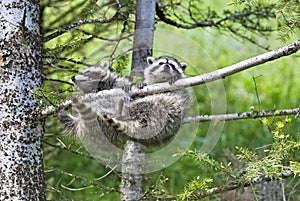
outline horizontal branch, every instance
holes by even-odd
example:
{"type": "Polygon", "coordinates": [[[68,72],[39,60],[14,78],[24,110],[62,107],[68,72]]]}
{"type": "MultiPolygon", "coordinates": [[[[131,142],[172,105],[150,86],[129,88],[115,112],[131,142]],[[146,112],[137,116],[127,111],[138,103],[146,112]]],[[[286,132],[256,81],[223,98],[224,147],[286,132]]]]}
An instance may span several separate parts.
{"type": "Polygon", "coordinates": [[[228,114],[208,115],[201,115],[192,117],[188,117],[184,119],[184,123],[202,122],[218,120],[223,121],[234,120],[245,119],[254,118],[258,118],[274,116],[294,115],[296,115],[300,113],[300,108],[295,108],[291,109],[276,110],[264,111],[254,111],[238,113],[228,114]]]}
{"type": "Polygon", "coordinates": [[[208,73],[193,77],[181,79],[177,81],[171,85],[168,83],[162,83],[146,86],[142,89],[137,89],[133,88],[130,93],[131,96],[146,95],[165,92],[167,91],[171,91],[183,88],[202,84],[225,78],[226,77],[248,69],[252,67],[272,61],[278,59],[282,57],[291,55],[297,52],[300,48],[300,39],[292,43],[272,51],[268,52],[262,54],[243,61],[237,63],[227,67],[208,73]]]}
{"type": "Polygon", "coordinates": [[[55,60],[64,61],[70,62],[76,64],[78,64],[86,66],[92,66],[88,64],[83,62],[74,60],[75,59],[67,58],[53,56],[45,55],[44,54],[43,59],[51,59],[55,60]]]}
{"type": "Polygon", "coordinates": [[[55,106],[52,105],[50,106],[45,107],[41,109],[41,117],[44,118],[50,115],[52,115],[56,113],[60,110],[62,109],[66,109],[70,107],[72,103],[72,100],[66,100],[62,102],[59,105],[55,106]]]}
{"type": "MultiPolygon", "coordinates": [[[[246,187],[264,182],[269,182],[273,180],[276,180],[276,178],[271,178],[265,175],[263,175],[255,178],[251,181],[250,181],[243,183],[234,183],[208,189],[202,192],[197,193],[193,194],[193,198],[198,199],[202,199],[206,197],[220,193],[225,192],[232,190],[237,189],[244,187],[246,187]]],[[[292,175],[294,175],[290,172],[285,172],[287,173],[283,173],[277,180],[284,178],[286,178],[292,175]]]]}
{"type": "MultiPolygon", "coordinates": [[[[181,79],[177,81],[171,85],[168,83],[160,83],[152,85],[146,86],[142,89],[138,89],[133,87],[129,93],[131,97],[137,96],[141,96],[175,90],[183,88],[206,83],[225,78],[226,77],[258,65],[272,61],[280,58],[286,56],[296,53],[300,48],[300,40],[297,41],[272,51],[262,54],[240,62],[230,66],[208,73],[193,77],[181,79]]],[[[71,105],[71,99],[63,102],[56,108],[52,106],[47,107],[42,110],[42,116],[46,117],[45,116],[53,114],[61,108],[65,108],[71,105]]]]}

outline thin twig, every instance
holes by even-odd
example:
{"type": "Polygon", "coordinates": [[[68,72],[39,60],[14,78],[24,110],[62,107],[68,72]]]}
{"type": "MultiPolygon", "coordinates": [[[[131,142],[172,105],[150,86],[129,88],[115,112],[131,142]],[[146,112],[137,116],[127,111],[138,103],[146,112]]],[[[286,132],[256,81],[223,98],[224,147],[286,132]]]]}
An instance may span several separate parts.
{"type": "Polygon", "coordinates": [[[43,144],[44,143],[48,145],[53,147],[58,148],[61,150],[65,150],[77,155],[87,158],[91,159],[95,159],[94,157],[88,154],[81,152],[78,151],[67,147],[63,145],[60,145],[54,144],[46,140],[43,140],[43,144]]]}
{"type": "MultiPolygon", "coordinates": [[[[89,184],[89,185],[97,188],[100,189],[106,190],[107,191],[118,192],[120,191],[116,188],[112,187],[102,186],[97,183],[94,181],[82,176],[76,175],[75,174],[66,172],[56,168],[51,168],[53,169],[45,170],[45,173],[50,173],[55,171],[56,172],[60,173],[64,175],[66,175],[74,179],[79,179],[82,181],[80,182],[85,182],[89,184]]],[[[71,190],[69,187],[63,186],[61,187],[68,188],[71,190]]],[[[85,190],[83,189],[77,189],[78,190],[85,190]]],[[[72,190],[76,190],[76,189],[72,189],[72,190]]],[[[111,172],[111,171],[112,170],[108,171],[111,172]]],[[[85,188],[87,187],[82,187],[85,188]]]]}
{"type": "Polygon", "coordinates": [[[261,110],[261,102],[259,96],[258,90],[257,86],[256,79],[260,77],[260,76],[255,77],[255,76],[252,77],[254,84],[255,92],[258,103],[258,110],[261,110]]]}

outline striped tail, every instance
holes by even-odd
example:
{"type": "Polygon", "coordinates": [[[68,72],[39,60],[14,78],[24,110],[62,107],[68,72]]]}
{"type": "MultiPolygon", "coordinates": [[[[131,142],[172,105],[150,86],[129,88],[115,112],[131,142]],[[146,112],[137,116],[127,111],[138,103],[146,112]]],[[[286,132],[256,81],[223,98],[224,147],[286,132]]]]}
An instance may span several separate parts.
{"type": "Polygon", "coordinates": [[[73,100],[73,105],[78,113],[80,117],[84,122],[88,122],[95,121],[96,118],[97,120],[97,116],[98,116],[96,112],[92,110],[92,108],[87,105],[79,100],[78,98],[74,97],[73,96],[72,102],[73,100]]]}

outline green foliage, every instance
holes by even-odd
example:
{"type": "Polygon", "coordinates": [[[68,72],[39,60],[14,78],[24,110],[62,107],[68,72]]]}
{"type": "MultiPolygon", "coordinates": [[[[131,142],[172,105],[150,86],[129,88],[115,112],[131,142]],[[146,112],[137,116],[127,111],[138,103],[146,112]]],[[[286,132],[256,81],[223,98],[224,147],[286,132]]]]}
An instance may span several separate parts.
{"type": "Polygon", "coordinates": [[[71,52],[81,47],[82,47],[82,45],[87,43],[87,42],[91,40],[92,36],[86,36],[83,34],[81,34],[75,37],[74,36],[66,37],[65,36],[64,41],[59,41],[59,42],[55,44],[55,46],[50,49],[45,49],[44,54],[45,56],[49,56],[58,55],[65,56],[65,55],[61,53],[66,52],[71,52]]]}
{"type": "Polygon", "coordinates": [[[198,177],[195,178],[195,179],[188,183],[184,189],[184,192],[178,195],[178,200],[192,200],[197,199],[197,197],[193,198],[194,197],[193,193],[201,191],[206,190],[210,187],[211,187],[211,182],[212,184],[213,180],[208,178],[200,179],[199,175],[198,177]]]}
{"type": "Polygon", "coordinates": [[[153,184],[145,189],[145,193],[142,200],[163,199],[162,200],[166,199],[171,198],[173,197],[168,190],[166,186],[166,185],[169,180],[169,178],[168,178],[162,174],[159,174],[154,184],[153,184]]]}
{"type": "Polygon", "coordinates": [[[194,159],[195,163],[199,166],[204,169],[208,169],[211,171],[213,171],[218,174],[222,173],[226,173],[223,175],[228,175],[232,174],[232,171],[230,167],[231,163],[229,163],[226,165],[223,164],[223,163],[216,160],[212,158],[206,153],[195,151],[190,150],[185,153],[185,157],[189,158],[194,159]]]}
{"type": "MultiPolygon", "coordinates": [[[[178,161],[160,172],[146,175],[145,186],[145,197],[155,199],[173,199],[186,200],[210,188],[235,183],[241,186],[247,182],[252,182],[260,176],[268,176],[272,179],[278,179],[290,174],[299,177],[300,172],[299,145],[299,121],[294,116],[285,118],[274,117],[251,120],[230,121],[226,123],[218,143],[212,152],[208,154],[197,151],[189,151],[178,161]]],[[[175,29],[157,20],[156,29],[167,29],[179,35],[180,39],[173,40],[171,35],[156,35],[154,55],[172,54],[176,57],[181,57],[189,63],[188,74],[196,75],[229,65],[263,52],[261,48],[272,49],[283,45],[282,41],[277,40],[278,36],[289,37],[297,36],[299,24],[298,5],[292,1],[229,1],[229,5],[223,1],[163,1],[162,7],[167,17],[181,24],[189,26],[201,22],[212,23],[222,22],[207,28],[202,26],[192,30],[175,29]],[[200,49],[192,48],[186,40],[192,40],[200,49]],[[254,12],[250,15],[241,15],[248,12],[254,12]],[[277,32],[278,26],[281,31],[277,32]]],[[[123,5],[122,9],[125,19],[106,24],[87,24],[76,27],[57,37],[44,43],[43,78],[43,86],[34,92],[43,105],[57,105],[60,101],[71,97],[75,91],[70,80],[72,76],[86,68],[88,64],[95,64],[105,59],[110,60],[113,68],[120,75],[128,75],[131,61],[132,40],[134,25],[134,1],[118,1],[123,5]]],[[[107,169],[90,157],[81,144],[72,138],[63,136],[57,120],[48,117],[45,123],[44,155],[45,161],[45,172],[48,200],[119,200],[120,173],[107,169]]],[[[300,86],[299,73],[299,58],[293,56],[234,75],[223,80],[227,101],[224,105],[229,113],[251,111],[288,108],[298,106],[300,97],[298,86],[300,86]],[[255,87],[253,77],[255,77],[255,87]]],[[[43,10],[43,35],[47,36],[79,20],[94,19],[109,19],[118,8],[114,1],[87,1],[83,0],[67,1],[46,0],[42,2],[43,10]]],[[[193,87],[201,114],[211,114],[211,95],[206,86],[193,87]]],[[[200,150],[210,123],[201,123],[191,150],[200,150]]],[[[295,200],[300,197],[296,193],[295,200]]]]}
{"type": "MultiPolygon", "coordinates": [[[[187,156],[194,158],[196,163],[206,167],[208,169],[218,171],[213,175],[215,176],[219,175],[226,182],[223,187],[218,187],[217,183],[211,178],[202,178],[199,176],[187,183],[182,193],[178,194],[178,198],[181,200],[196,200],[198,195],[199,195],[213,186],[221,189],[224,188],[225,190],[227,185],[234,184],[239,188],[252,183],[254,184],[258,181],[265,180],[275,180],[283,178],[290,175],[299,175],[299,162],[291,161],[290,160],[295,151],[299,151],[300,143],[294,140],[284,132],[284,127],[292,121],[288,118],[283,121],[277,121],[274,126],[274,141],[269,148],[263,150],[262,156],[259,156],[259,152],[255,152],[251,151],[247,148],[240,147],[236,147],[237,151],[236,158],[243,168],[236,167],[233,170],[232,163],[225,165],[211,158],[205,153],[190,151],[187,152],[187,156]]],[[[300,160],[299,156],[297,160],[300,160]]]]}
{"type": "Polygon", "coordinates": [[[300,7],[299,1],[295,0],[274,0],[270,1],[262,0],[235,0],[233,1],[228,3],[228,5],[243,6],[250,7],[254,5],[258,6],[265,5],[271,2],[275,5],[276,15],[276,17],[279,23],[279,30],[281,39],[285,41],[295,34],[296,29],[300,29],[300,17],[299,13],[300,7]]]}
{"type": "Polygon", "coordinates": [[[295,34],[296,29],[298,29],[299,31],[300,25],[300,14],[299,16],[300,6],[299,1],[295,0],[279,0],[277,6],[278,13],[278,17],[283,24],[280,28],[280,35],[283,40],[286,40],[290,38],[292,36],[291,35],[295,34]]]}
{"type": "Polygon", "coordinates": [[[291,170],[295,175],[299,177],[300,175],[300,163],[298,162],[290,161],[290,165],[289,170],[291,170]]]}

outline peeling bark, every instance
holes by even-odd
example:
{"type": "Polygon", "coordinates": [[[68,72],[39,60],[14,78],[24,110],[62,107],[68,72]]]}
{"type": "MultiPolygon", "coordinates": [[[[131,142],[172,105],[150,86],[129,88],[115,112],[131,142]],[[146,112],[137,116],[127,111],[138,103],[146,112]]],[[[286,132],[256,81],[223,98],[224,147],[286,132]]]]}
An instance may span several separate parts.
{"type": "Polygon", "coordinates": [[[39,15],[39,1],[35,0],[20,1],[16,0],[2,0],[0,3],[0,16],[1,22],[0,27],[1,31],[0,34],[0,188],[0,200],[46,200],[45,195],[43,171],[42,150],[42,127],[39,121],[39,105],[33,98],[32,91],[41,84],[41,74],[40,70],[41,64],[41,51],[39,15]]]}

